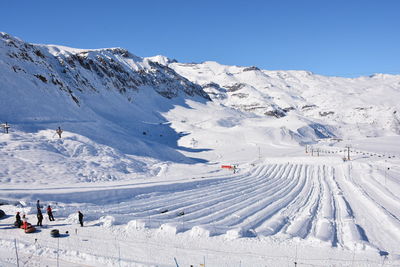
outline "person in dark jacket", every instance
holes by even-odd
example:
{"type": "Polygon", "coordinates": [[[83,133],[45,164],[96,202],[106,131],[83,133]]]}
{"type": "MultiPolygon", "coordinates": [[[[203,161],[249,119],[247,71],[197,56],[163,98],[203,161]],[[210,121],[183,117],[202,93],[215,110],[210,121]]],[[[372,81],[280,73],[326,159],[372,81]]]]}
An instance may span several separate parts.
{"type": "Polygon", "coordinates": [[[38,219],[37,226],[43,226],[42,223],[43,219],[43,215],[41,210],[39,208],[38,210],[37,217],[38,219]]]}
{"type": "Polygon", "coordinates": [[[20,228],[23,222],[22,221],[20,216],[20,212],[17,212],[16,217],[15,215],[16,219],[16,220],[14,224],[16,227],[20,228]]]}
{"type": "Polygon", "coordinates": [[[48,205],[47,209],[47,213],[50,221],[55,221],[54,217],[53,216],[52,210],[50,205],[48,205]]]}
{"type": "Polygon", "coordinates": [[[41,209],[40,202],[38,199],[36,205],[38,211],[41,209]]]}
{"type": "Polygon", "coordinates": [[[83,226],[83,217],[84,217],[82,213],[79,211],[78,212],[78,216],[79,222],[81,226],[82,228],[83,226]]]}
{"type": "Polygon", "coordinates": [[[9,129],[10,127],[6,121],[5,124],[2,125],[4,129],[5,133],[9,134],[7,133],[9,133],[9,129]]]}
{"type": "Polygon", "coordinates": [[[61,128],[60,129],[60,125],[57,130],[56,128],[56,133],[58,134],[59,138],[61,138],[62,132],[63,132],[61,128]]]}

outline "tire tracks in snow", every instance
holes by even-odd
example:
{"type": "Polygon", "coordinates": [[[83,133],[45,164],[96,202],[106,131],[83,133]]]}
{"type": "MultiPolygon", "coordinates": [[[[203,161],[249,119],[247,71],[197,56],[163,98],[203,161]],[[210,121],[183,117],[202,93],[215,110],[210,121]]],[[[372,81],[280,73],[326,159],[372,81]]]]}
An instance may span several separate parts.
{"type": "Polygon", "coordinates": [[[381,250],[385,250],[396,251],[398,254],[398,246],[400,239],[400,221],[384,207],[376,201],[355,181],[351,172],[356,170],[352,170],[350,165],[344,165],[340,170],[342,175],[340,177],[339,183],[343,184],[347,194],[350,199],[350,203],[353,204],[353,209],[355,209],[357,214],[357,218],[363,226],[362,230],[364,235],[368,237],[368,241],[372,246],[376,246],[381,250]]]}
{"type": "MultiPolygon", "coordinates": [[[[400,239],[398,219],[377,202],[342,169],[342,165],[290,163],[279,164],[261,165],[235,176],[227,176],[211,180],[202,180],[196,183],[174,185],[172,192],[158,187],[154,192],[144,189],[142,194],[136,189],[139,194],[121,203],[95,207],[95,213],[101,210],[114,217],[117,224],[124,224],[133,221],[141,227],[177,232],[191,231],[208,235],[226,235],[231,237],[276,236],[289,239],[295,237],[323,242],[335,247],[341,247],[349,249],[386,247],[386,239],[395,237],[400,239]],[[362,222],[372,220],[374,225],[383,225],[381,230],[372,229],[362,222]],[[378,234],[388,231],[381,239],[378,234]],[[368,212],[372,213],[373,219],[368,218],[368,212]],[[393,229],[389,230],[389,224],[393,229]]],[[[394,242],[390,242],[394,250],[394,242]]]]}

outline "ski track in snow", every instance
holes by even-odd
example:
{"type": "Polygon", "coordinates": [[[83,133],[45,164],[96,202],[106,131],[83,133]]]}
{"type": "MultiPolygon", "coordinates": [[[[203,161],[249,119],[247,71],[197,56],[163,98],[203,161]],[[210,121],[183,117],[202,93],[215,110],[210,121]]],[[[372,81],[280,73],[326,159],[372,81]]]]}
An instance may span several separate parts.
{"type": "MultiPolygon", "coordinates": [[[[400,225],[398,218],[381,204],[377,202],[354,181],[349,181],[345,174],[336,167],[323,164],[286,164],[260,165],[244,173],[234,176],[188,184],[178,185],[172,193],[167,190],[135,195],[119,203],[100,205],[90,204],[87,208],[91,214],[103,214],[114,218],[113,224],[126,224],[132,221],[146,228],[170,231],[177,233],[202,229],[208,236],[225,235],[233,238],[240,237],[275,236],[286,239],[296,237],[303,239],[318,240],[334,247],[338,246],[350,249],[359,248],[396,249],[395,242],[400,239],[399,233],[400,225]],[[398,238],[393,242],[386,241],[381,242],[379,236],[380,231],[389,233],[384,235],[398,238]],[[382,227],[381,231],[375,229],[367,230],[371,220],[382,227]],[[366,209],[379,217],[365,215],[366,209]],[[348,189],[342,191],[343,186],[348,189]],[[354,192],[349,189],[354,187],[354,192]]],[[[67,214],[71,208],[66,206],[63,212],[67,214]]]]}
{"type": "MultiPolygon", "coordinates": [[[[375,180],[367,177],[360,178],[359,174],[364,172],[363,168],[353,168],[353,165],[349,165],[340,169],[342,173],[340,181],[348,193],[349,198],[353,204],[354,210],[357,211],[360,222],[365,224],[365,230],[359,226],[358,227],[359,233],[363,238],[376,245],[378,249],[383,250],[383,251],[387,248],[397,251],[400,243],[400,220],[385,207],[391,207],[395,202],[388,201],[383,203],[381,202],[384,198],[368,193],[372,188],[361,184],[360,182],[364,180],[371,181],[375,180]]],[[[382,185],[372,190],[382,190],[382,185]]],[[[399,212],[397,208],[396,213],[399,212]]]]}
{"type": "MultiPolygon", "coordinates": [[[[398,219],[398,211],[394,204],[398,199],[382,182],[381,177],[374,176],[377,167],[367,164],[331,164],[327,163],[296,162],[289,163],[260,164],[238,174],[216,178],[171,184],[126,189],[119,197],[118,187],[100,191],[87,191],[79,192],[86,200],[88,195],[107,198],[116,193],[117,197],[96,205],[94,197],[89,203],[58,204],[56,214],[62,226],[72,222],[73,214],[77,208],[85,210],[85,218],[88,226],[103,227],[119,235],[123,232],[114,227],[122,226],[128,233],[133,229],[146,232],[170,234],[187,233],[193,236],[224,236],[229,240],[240,238],[272,237],[281,240],[303,240],[328,247],[336,247],[348,250],[384,252],[389,251],[391,255],[399,255],[398,244],[400,237],[400,223],[398,219]],[[381,192],[387,192],[383,197],[381,192]],[[105,215],[99,218],[99,214],[105,215]]],[[[81,233],[76,241],[86,248],[81,252],[69,249],[63,252],[65,261],[76,256],[86,261],[92,259],[104,265],[111,266],[117,264],[114,245],[118,241],[104,237],[85,236],[81,233]],[[109,246],[113,251],[97,253],[94,243],[85,244],[86,239],[109,246]]],[[[39,256],[54,253],[54,242],[41,240],[41,251],[36,251],[29,242],[22,246],[27,247],[39,256]]],[[[140,246],[134,249],[134,263],[151,262],[140,246]]],[[[164,250],[172,244],[152,244],[145,240],[135,239],[135,247],[141,242],[146,242],[146,246],[156,250],[164,250]]],[[[131,251],[129,237],[119,245],[126,251],[131,251]]],[[[1,241],[8,247],[12,247],[11,236],[1,241]]],[[[63,246],[72,246],[74,237],[69,241],[63,241],[63,246]]],[[[79,193],[70,191],[70,197],[79,193]]]]}

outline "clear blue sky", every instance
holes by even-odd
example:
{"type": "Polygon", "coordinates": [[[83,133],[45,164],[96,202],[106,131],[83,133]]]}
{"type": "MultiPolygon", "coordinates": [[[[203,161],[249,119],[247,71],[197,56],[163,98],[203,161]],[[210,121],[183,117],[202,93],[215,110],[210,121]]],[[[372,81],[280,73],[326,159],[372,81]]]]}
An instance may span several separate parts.
{"type": "Polygon", "coordinates": [[[123,47],[139,56],[150,56],[161,54],[182,62],[198,62],[212,60],[231,65],[255,65],[261,68],[272,70],[283,69],[309,70],[319,74],[345,76],[350,77],[375,73],[389,73],[400,74],[400,0],[298,0],[254,1],[166,0],[114,1],[70,0],[66,1],[48,0],[3,0],[0,4],[0,30],[19,37],[27,42],[64,45],[79,48],[123,47]]]}

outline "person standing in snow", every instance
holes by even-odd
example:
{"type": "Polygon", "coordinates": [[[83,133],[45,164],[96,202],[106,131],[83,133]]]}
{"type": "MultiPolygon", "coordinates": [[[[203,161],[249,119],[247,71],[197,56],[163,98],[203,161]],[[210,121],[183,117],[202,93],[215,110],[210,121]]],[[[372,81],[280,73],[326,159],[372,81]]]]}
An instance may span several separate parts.
{"type": "Polygon", "coordinates": [[[81,226],[82,228],[83,226],[83,217],[84,217],[82,213],[79,211],[78,212],[78,216],[79,222],[81,226]]]}
{"type": "Polygon", "coordinates": [[[6,134],[10,133],[9,132],[9,129],[10,127],[6,121],[4,125],[3,123],[3,127],[6,134]]]}
{"type": "Polygon", "coordinates": [[[233,165],[233,172],[234,174],[237,173],[238,169],[237,171],[237,165],[233,165]]]}
{"type": "Polygon", "coordinates": [[[60,125],[56,131],[57,135],[58,133],[59,138],[61,138],[61,135],[63,131],[62,130],[60,127],[60,125]]]}
{"type": "Polygon", "coordinates": [[[48,205],[47,209],[47,213],[50,221],[55,221],[54,217],[53,216],[52,210],[50,205],[48,205]]]}
{"type": "Polygon", "coordinates": [[[16,219],[16,220],[14,224],[16,227],[20,228],[23,222],[22,221],[20,216],[20,212],[17,212],[16,217],[15,215],[16,219]]]}
{"type": "Polygon", "coordinates": [[[42,212],[39,208],[38,210],[37,217],[38,219],[37,226],[43,226],[42,224],[43,216],[42,212]]]}

